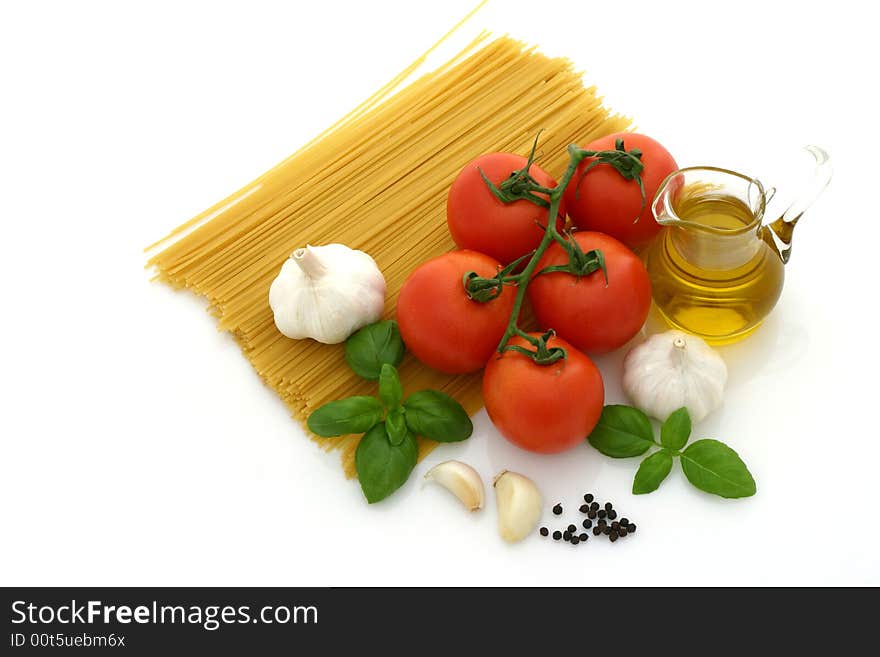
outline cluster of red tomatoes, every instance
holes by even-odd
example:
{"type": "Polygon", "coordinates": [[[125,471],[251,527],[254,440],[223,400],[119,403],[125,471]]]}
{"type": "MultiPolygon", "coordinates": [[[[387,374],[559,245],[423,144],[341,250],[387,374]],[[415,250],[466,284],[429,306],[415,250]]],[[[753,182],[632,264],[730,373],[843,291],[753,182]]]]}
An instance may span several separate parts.
{"type": "MultiPolygon", "coordinates": [[[[677,168],[675,161],[659,143],[643,135],[628,133],[606,137],[584,147],[592,151],[611,150],[620,137],[627,148],[641,151],[643,192],[636,180],[628,180],[610,165],[589,166],[591,159],[584,160],[566,188],[556,220],[561,231],[567,214],[575,231],[571,237],[584,253],[598,249],[604,258],[605,269],[581,277],[563,270],[536,275],[527,283],[527,299],[541,328],[556,331],[546,345],[565,349],[566,357],[544,365],[517,349],[498,351],[515,305],[517,286],[503,286],[499,295],[484,303],[471,298],[462,281],[469,272],[491,279],[503,267],[539,247],[548,221],[548,209],[523,198],[506,204],[492,193],[485,179],[498,186],[514,172],[528,165],[527,158],[506,152],[480,156],[461,171],[448,191],[447,222],[458,249],[424,263],[412,272],[402,287],[397,305],[397,318],[403,339],[413,355],[428,366],[453,375],[484,369],[483,394],[488,414],[501,433],[512,442],[528,450],[547,453],[562,451],[582,442],[597,423],[605,400],[602,376],[589,356],[620,348],[637,333],[645,321],[651,301],[650,281],[642,261],[633,250],[647,244],[660,230],[652,215],[649,202],[665,177],[677,168]]],[[[543,254],[534,271],[569,263],[569,252],[556,241],[543,254]]],[[[558,183],[534,163],[527,171],[542,188],[555,189],[558,183]]],[[[530,347],[528,340],[518,334],[508,341],[509,346],[530,347]]]]}

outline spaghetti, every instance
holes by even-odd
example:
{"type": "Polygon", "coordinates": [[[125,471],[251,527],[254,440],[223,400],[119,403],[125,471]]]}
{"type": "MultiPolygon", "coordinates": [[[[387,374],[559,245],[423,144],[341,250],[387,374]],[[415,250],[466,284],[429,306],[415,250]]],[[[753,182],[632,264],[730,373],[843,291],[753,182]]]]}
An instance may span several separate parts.
{"type": "MultiPolygon", "coordinates": [[[[302,425],[310,412],[327,401],[357,394],[375,394],[375,384],[358,379],[345,365],[342,348],[308,340],[290,341],[276,329],[268,302],[268,288],[291,251],[306,244],[343,243],[371,254],[383,272],[389,288],[385,315],[393,317],[397,295],[406,276],[420,263],[454,247],[445,222],[446,191],[460,169],[478,155],[493,151],[528,152],[535,135],[541,129],[542,168],[557,174],[567,165],[566,145],[586,142],[628,128],[627,119],[609,114],[592,88],[585,88],[568,60],[549,58],[507,37],[489,41],[485,33],[445,64],[405,86],[403,82],[423,62],[424,56],[331,128],[241,190],[180,227],[154,246],[164,248],[149,260],[162,282],[186,288],[207,297],[222,329],[231,332],[258,374],[282,399],[302,425]]],[[[405,391],[433,388],[448,392],[472,414],[482,406],[479,375],[449,376],[430,370],[407,355],[399,370],[405,391]]],[[[317,438],[326,449],[339,449],[346,474],[353,476],[357,437],[317,438]]],[[[432,449],[435,443],[420,439],[420,458],[432,449]]]]}

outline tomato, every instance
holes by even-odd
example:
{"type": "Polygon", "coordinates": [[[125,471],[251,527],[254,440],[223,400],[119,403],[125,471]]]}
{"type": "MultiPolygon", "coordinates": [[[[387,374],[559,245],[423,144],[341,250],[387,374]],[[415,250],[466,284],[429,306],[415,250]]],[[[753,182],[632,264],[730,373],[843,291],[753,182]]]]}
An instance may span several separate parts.
{"type": "MultiPolygon", "coordinates": [[[[466,165],[453,182],[447,198],[447,219],[449,230],[455,242],[460,248],[471,249],[487,254],[506,264],[536,248],[542,239],[548,216],[548,210],[524,199],[505,204],[495,197],[482,178],[481,170],[494,185],[500,185],[514,171],[524,168],[528,160],[524,157],[509,153],[491,153],[479,157],[466,165]]],[[[556,181],[534,163],[529,169],[529,173],[543,187],[551,188],[556,186],[556,181]]],[[[565,216],[564,210],[560,209],[560,227],[565,216]]]]}
{"type": "MultiPolygon", "coordinates": [[[[567,272],[555,272],[537,275],[530,283],[527,293],[540,325],[547,329],[552,328],[562,337],[587,353],[603,353],[620,347],[632,338],[642,327],[649,311],[651,300],[651,288],[647,271],[638,256],[615,238],[597,232],[574,233],[574,238],[584,253],[598,248],[603,253],[608,277],[607,285],[601,269],[579,278],[567,272]]],[[[557,242],[547,249],[537,266],[537,272],[548,266],[563,265],[569,262],[568,254],[557,242]]]]}
{"type": "MultiPolygon", "coordinates": [[[[539,365],[526,355],[513,351],[507,351],[490,358],[483,376],[482,392],[489,417],[504,437],[521,448],[531,451],[545,453],[561,452],[583,442],[593,429],[599,418],[604,404],[604,388],[601,373],[589,357],[558,336],[548,339],[548,347],[563,347],[568,356],[549,365],[539,365]]],[[[511,339],[510,344],[528,346],[527,340],[517,336],[511,339]]]]}
{"type": "Polygon", "coordinates": [[[627,180],[609,164],[599,164],[582,176],[584,168],[595,158],[588,158],[580,164],[564,194],[565,206],[572,221],[579,229],[604,232],[616,238],[632,248],[644,247],[661,229],[654,218],[651,209],[651,202],[663,180],[678,167],[670,153],[659,143],[647,136],[634,133],[619,133],[593,141],[584,147],[589,150],[614,150],[616,138],[623,138],[626,151],[638,147],[642,152],[641,160],[644,166],[641,175],[645,191],[644,208],[637,180],[627,180]]]}
{"type": "Polygon", "coordinates": [[[448,252],[424,263],[411,273],[404,283],[397,302],[396,317],[404,343],[415,357],[427,365],[444,373],[455,374],[477,371],[482,368],[501,340],[513,308],[516,289],[507,285],[499,296],[483,304],[468,297],[463,285],[463,276],[472,270],[482,277],[493,277],[501,266],[498,261],[484,254],[468,250],[448,252]]]}

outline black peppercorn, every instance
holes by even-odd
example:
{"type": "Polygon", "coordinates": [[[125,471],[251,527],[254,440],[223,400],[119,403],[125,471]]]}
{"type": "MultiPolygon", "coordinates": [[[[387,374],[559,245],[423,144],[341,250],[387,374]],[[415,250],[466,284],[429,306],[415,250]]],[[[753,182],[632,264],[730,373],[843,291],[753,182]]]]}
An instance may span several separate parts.
{"type": "MultiPolygon", "coordinates": [[[[544,525],[539,528],[540,535],[545,537],[550,536],[556,541],[563,540],[574,545],[587,542],[589,535],[587,530],[592,531],[593,536],[606,535],[611,543],[636,532],[636,525],[627,518],[621,517],[618,522],[618,512],[613,507],[613,502],[604,502],[600,504],[593,493],[583,493],[583,503],[577,507],[579,512],[584,515],[579,525],[569,524],[559,530],[551,530],[544,525]]],[[[564,512],[563,502],[557,502],[552,507],[552,513],[556,516],[561,516],[564,512]]]]}

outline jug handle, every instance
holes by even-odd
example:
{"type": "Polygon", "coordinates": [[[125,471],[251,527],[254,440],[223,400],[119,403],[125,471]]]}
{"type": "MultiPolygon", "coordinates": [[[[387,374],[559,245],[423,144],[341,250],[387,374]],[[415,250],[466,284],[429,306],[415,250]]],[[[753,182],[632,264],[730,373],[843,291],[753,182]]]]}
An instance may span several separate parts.
{"type": "Polygon", "coordinates": [[[830,182],[832,175],[832,169],[828,154],[822,149],[816,146],[810,145],[805,148],[816,159],[816,167],[813,178],[804,193],[787,208],[781,217],[768,225],[770,237],[772,238],[771,245],[785,264],[789,261],[791,251],[793,231],[795,226],[808,207],[814,202],[830,182]]]}

